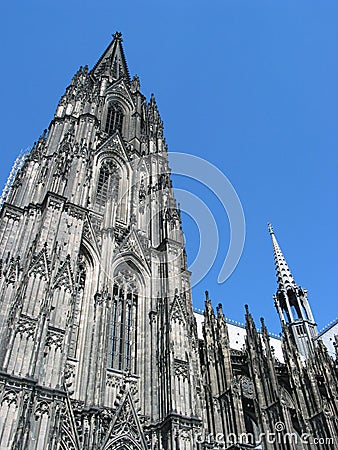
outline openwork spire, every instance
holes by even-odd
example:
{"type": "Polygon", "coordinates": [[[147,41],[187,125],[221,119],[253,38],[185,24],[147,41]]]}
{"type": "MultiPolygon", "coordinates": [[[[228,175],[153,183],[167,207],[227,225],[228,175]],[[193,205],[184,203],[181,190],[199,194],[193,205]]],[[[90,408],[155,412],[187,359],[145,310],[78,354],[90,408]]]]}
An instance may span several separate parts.
{"type": "Polygon", "coordinates": [[[96,75],[102,74],[103,75],[110,75],[113,79],[118,80],[116,79],[124,78],[130,81],[130,77],[124,52],[122,44],[122,35],[120,32],[116,32],[113,36],[113,40],[109,45],[106,50],[96,64],[93,69],[93,73],[96,75]]]}
{"type": "Polygon", "coordinates": [[[275,265],[276,271],[277,281],[280,289],[285,289],[289,286],[296,286],[294,279],[286,261],[277,240],[271,223],[268,223],[268,228],[271,236],[274,254],[275,265]]]}

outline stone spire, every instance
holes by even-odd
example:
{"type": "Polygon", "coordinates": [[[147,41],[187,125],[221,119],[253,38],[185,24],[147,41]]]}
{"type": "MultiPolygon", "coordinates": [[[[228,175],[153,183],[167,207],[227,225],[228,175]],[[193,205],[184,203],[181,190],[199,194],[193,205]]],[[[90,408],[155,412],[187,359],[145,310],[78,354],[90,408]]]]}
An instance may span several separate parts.
{"type": "Polygon", "coordinates": [[[94,67],[92,71],[95,75],[103,74],[109,75],[114,79],[126,78],[130,82],[130,77],[128,68],[122,44],[123,41],[121,32],[117,32],[113,34],[113,39],[107,48],[94,67]]]}
{"type": "Polygon", "coordinates": [[[274,295],[275,305],[282,324],[286,324],[290,330],[297,348],[301,355],[306,358],[309,356],[313,348],[313,340],[318,334],[315,321],[307,297],[307,291],[296,284],[275,236],[271,223],[269,223],[268,228],[271,236],[273,248],[278,287],[276,294],[274,295]]]}
{"type": "Polygon", "coordinates": [[[294,279],[286,261],[277,240],[271,223],[268,223],[269,232],[271,236],[274,254],[275,266],[278,285],[280,289],[285,289],[289,286],[296,286],[294,279]]]}

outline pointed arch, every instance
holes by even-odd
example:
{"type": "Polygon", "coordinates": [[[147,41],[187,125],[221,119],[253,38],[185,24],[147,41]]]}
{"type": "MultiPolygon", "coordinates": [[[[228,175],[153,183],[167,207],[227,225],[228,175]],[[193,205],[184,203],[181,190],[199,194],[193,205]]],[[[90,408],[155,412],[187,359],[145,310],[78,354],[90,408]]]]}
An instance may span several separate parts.
{"type": "Polygon", "coordinates": [[[112,101],[107,105],[107,110],[105,122],[105,127],[104,131],[110,135],[117,131],[119,131],[122,135],[123,127],[124,111],[120,103],[116,101],[112,101]]]}
{"type": "Polygon", "coordinates": [[[130,181],[131,169],[125,149],[118,134],[114,133],[98,151],[96,158],[94,177],[94,181],[91,196],[93,200],[93,205],[98,212],[104,215],[107,205],[113,203],[116,207],[116,219],[126,225],[129,215],[130,193],[130,181]]]}
{"type": "Polygon", "coordinates": [[[135,254],[130,251],[119,253],[113,262],[113,273],[116,273],[118,267],[122,265],[126,265],[130,267],[130,269],[134,271],[143,290],[145,287],[146,278],[150,276],[150,272],[149,268],[139,256],[135,254]]]}
{"type": "MultiPolygon", "coordinates": [[[[137,260],[140,266],[140,267],[135,268],[141,272],[142,272],[141,267],[149,269],[149,264],[145,255],[143,246],[140,241],[139,235],[138,235],[133,228],[132,230],[126,237],[119,247],[120,255],[122,255],[127,262],[129,258],[132,265],[132,260],[136,261],[137,260]]],[[[150,275],[150,272],[147,273],[150,275]]]]}
{"type": "Polygon", "coordinates": [[[107,88],[105,92],[106,98],[106,105],[108,105],[112,102],[116,101],[121,105],[125,113],[130,115],[134,111],[135,107],[130,91],[130,87],[126,84],[125,80],[116,80],[112,85],[107,88]]]}
{"type": "Polygon", "coordinates": [[[137,356],[139,344],[137,330],[140,325],[139,321],[144,311],[147,281],[146,280],[149,276],[149,267],[147,271],[144,262],[139,259],[136,255],[128,254],[119,254],[113,262],[112,273],[113,273],[112,288],[113,293],[110,324],[111,335],[108,359],[110,363],[110,368],[125,371],[127,370],[137,374],[137,365],[138,361],[137,356]]]}
{"type": "Polygon", "coordinates": [[[111,368],[124,371],[129,370],[135,373],[136,369],[136,330],[139,294],[141,288],[140,279],[137,268],[132,264],[124,261],[116,267],[114,273],[112,306],[111,325],[111,349],[110,366],[111,368]]]}
{"type": "Polygon", "coordinates": [[[113,159],[108,159],[103,161],[100,167],[96,189],[95,200],[96,205],[101,211],[105,208],[108,198],[112,197],[117,200],[118,191],[119,187],[119,172],[118,167],[116,163],[113,159]]]}
{"type": "Polygon", "coordinates": [[[74,286],[74,299],[72,313],[71,328],[69,346],[69,356],[76,358],[80,355],[82,346],[85,345],[83,340],[85,335],[87,323],[88,312],[91,305],[95,289],[95,273],[99,265],[99,261],[98,256],[92,246],[86,240],[82,240],[79,255],[77,260],[74,286]]]}
{"type": "Polygon", "coordinates": [[[110,136],[116,132],[117,132],[122,136],[128,136],[131,118],[135,108],[128,88],[123,80],[119,80],[107,89],[105,93],[106,97],[106,101],[103,109],[102,118],[102,130],[110,136]]]}
{"type": "Polygon", "coordinates": [[[134,402],[129,390],[124,396],[124,397],[120,403],[115,416],[112,422],[106,442],[102,449],[106,450],[147,450],[147,445],[142,427],[136,411],[134,402]]]}
{"type": "Polygon", "coordinates": [[[126,435],[125,435],[121,437],[120,437],[115,441],[110,443],[106,448],[105,446],[105,450],[143,450],[143,448],[132,439],[126,435]]]}

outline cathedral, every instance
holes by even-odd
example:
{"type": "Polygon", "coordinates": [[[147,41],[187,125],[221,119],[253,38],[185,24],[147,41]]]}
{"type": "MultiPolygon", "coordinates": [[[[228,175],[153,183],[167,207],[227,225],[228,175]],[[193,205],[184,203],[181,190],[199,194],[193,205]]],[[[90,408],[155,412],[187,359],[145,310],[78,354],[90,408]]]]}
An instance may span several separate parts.
{"type": "Polygon", "coordinates": [[[114,34],[113,40],[92,69],[80,67],[59,102],[54,118],[30,151],[17,160],[3,194],[0,216],[0,450],[183,450],[224,449],[309,450],[338,448],[338,323],[319,335],[305,290],[295,282],[272,228],[269,224],[277,278],[275,305],[281,322],[282,338],[270,335],[262,319],[258,330],[246,304],[246,324],[241,326],[226,319],[220,305],[214,308],[207,292],[204,313],[196,312],[193,307],[179,208],[174,197],[162,120],[154,96],[148,101],[141,92],[138,76],[130,77],[119,32],[114,34]]]}

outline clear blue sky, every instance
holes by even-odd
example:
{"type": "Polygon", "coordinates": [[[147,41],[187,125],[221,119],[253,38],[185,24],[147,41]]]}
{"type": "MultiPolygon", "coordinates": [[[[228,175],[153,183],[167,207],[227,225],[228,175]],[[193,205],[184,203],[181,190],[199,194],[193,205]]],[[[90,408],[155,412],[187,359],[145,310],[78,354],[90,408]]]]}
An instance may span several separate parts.
{"type": "MultiPolygon", "coordinates": [[[[272,298],[276,285],[271,245],[266,223],[272,221],[281,246],[297,282],[309,290],[309,298],[320,328],[337,317],[337,215],[338,69],[338,5],[336,1],[268,0],[173,1],[169,2],[149,1],[65,1],[49,2],[32,0],[28,2],[2,2],[0,32],[2,45],[1,96],[1,153],[0,184],[4,183],[17,153],[31,145],[49,124],[58,101],[79,66],[87,64],[92,67],[110,41],[111,32],[122,31],[130,73],[140,75],[142,92],[149,98],[151,92],[155,93],[164,124],[170,151],[190,153],[207,159],[222,170],[236,189],[244,209],[247,228],[246,242],[241,260],[232,276],[222,285],[217,285],[217,277],[226,253],[229,229],[227,223],[221,224],[221,246],[215,265],[206,278],[193,289],[194,306],[203,307],[204,290],[208,289],[215,305],[222,301],[226,316],[242,322],[244,318],[244,304],[248,303],[256,319],[264,315],[270,330],[278,333],[280,329],[272,298]]],[[[186,216],[184,223],[189,261],[196,255],[197,229],[186,216]]],[[[222,221],[216,200],[200,187],[192,186],[197,194],[203,196],[218,221],[222,221]]],[[[186,180],[175,179],[176,186],[187,188],[186,180]]]]}

